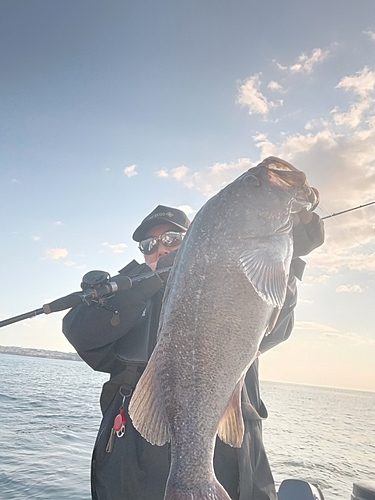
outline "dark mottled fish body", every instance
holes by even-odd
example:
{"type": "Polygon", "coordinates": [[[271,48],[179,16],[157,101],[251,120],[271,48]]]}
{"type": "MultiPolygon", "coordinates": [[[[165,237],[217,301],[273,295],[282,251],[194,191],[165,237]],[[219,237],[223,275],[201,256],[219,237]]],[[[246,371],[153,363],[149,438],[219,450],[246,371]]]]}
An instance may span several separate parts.
{"type": "Polygon", "coordinates": [[[213,470],[213,457],[216,435],[230,445],[240,447],[243,436],[243,424],[240,399],[244,376],[255,356],[261,339],[272,326],[283,303],[292,253],[291,222],[291,211],[309,205],[310,190],[304,174],[282,160],[269,158],[237,179],[208,201],[197,214],[180,248],[168,285],[162,311],[157,345],[132,397],[129,409],[133,424],[149,442],[159,445],[171,440],[171,466],[164,500],[228,500],[229,496],[216,479],[213,470]]]}

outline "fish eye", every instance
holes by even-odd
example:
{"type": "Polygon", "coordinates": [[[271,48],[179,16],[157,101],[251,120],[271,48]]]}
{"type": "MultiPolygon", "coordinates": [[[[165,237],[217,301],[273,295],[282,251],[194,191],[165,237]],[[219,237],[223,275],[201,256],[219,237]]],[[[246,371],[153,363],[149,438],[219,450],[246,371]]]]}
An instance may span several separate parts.
{"type": "Polygon", "coordinates": [[[247,174],[249,175],[245,175],[242,180],[245,184],[246,185],[253,187],[258,187],[262,184],[259,178],[256,176],[252,174],[247,174]]]}

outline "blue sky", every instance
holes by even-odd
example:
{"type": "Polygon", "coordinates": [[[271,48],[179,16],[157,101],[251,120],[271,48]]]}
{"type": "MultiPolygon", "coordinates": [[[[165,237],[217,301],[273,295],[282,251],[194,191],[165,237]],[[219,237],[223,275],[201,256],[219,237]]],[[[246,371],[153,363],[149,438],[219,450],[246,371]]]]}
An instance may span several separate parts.
{"type": "MultiPolygon", "coordinates": [[[[321,192],[320,216],[375,200],[375,4],[373,0],[288,1],[235,1],[221,0],[102,2],[91,0],[55,2],[48,0],[14,0],[2,3],[0,20],[1,72],[0,102],[2,227],[0,238],[3,284],[0,320],[39,308],[47,302],[78,289],[82,275],[92,269],[102,269],[114,274],[133,258],[143,261],[130,235],[143,217],[158,204],[185,207],[191,217],[218,189],[267,156],[275,155],[294,163],[321,192]]],[[[326,245],[306,258],[308,265],[300,290],[295,329],[291,340],[262,356],[262,377],[266,379],[375,390],[375,335],[373,322],[375,263],[375,210],[372,206],[326,221],[326,245]]],[[[0,329],[0,344],[72,351],[61,332],[62,312],[21,322],[0,329]]]]}

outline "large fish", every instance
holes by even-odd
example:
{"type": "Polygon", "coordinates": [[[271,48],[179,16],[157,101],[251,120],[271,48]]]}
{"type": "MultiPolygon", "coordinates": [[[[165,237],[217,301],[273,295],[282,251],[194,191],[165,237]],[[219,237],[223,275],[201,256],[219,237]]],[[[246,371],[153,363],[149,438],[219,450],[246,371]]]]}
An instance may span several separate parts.
{"type": "Polygon", "coordinates": [[[171,464],[164,500],[229,500],[228,494],[216,479],[213,468],[213,458],[216,435],[231,446],[241,447],[244,429],[241,409],[241,391],[245,375],[257,352],[260,340],[272,328],[285,297],[293,244],[291,235],[293,211],[310,207],[313,194],[307,183],[305,174],[283,160],[271,156],[235,180],[208,201],[196,215],[178,252],[173,270],[169,278],[161,315],[157,344],[146,368],[136,387],[129,406],[129,412],[134,425],[146,440],[158,446],[171,441],[171,464]]]}

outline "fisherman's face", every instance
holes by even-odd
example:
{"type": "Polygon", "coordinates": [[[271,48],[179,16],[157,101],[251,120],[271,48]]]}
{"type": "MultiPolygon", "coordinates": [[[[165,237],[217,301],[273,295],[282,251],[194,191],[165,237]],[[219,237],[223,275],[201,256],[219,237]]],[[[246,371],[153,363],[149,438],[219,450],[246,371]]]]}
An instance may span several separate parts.
{"type": "MultiPolygon", "coordinates": [[[[179,245],[171,247],[166,246],[159,240],[156,250],[152,253],[148,255],[144,255],[145,263],[154,271],[156,267],[158,260],[163,256],[179,248],[179,245]]],[[[167,224],[158,225],[153,227],[146,232],[144,239],[152,237],[157,237],[161,235],[167,231],[176,231],[176,225],[165,223],[167,224]]]]}

